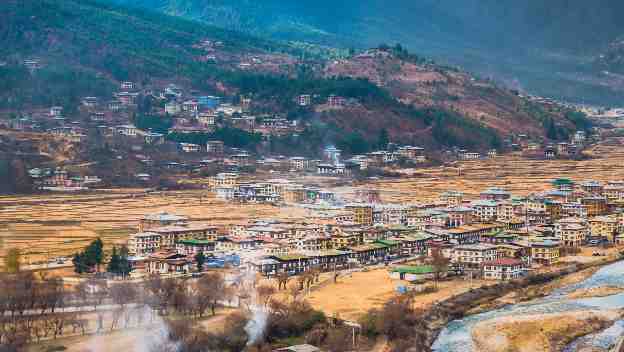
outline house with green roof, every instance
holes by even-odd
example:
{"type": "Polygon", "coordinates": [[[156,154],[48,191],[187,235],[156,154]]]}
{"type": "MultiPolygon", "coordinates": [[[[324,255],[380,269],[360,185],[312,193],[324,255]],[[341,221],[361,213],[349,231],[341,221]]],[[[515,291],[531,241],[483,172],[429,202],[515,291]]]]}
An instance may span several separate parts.
{"type": "MultiPolygon", "coordinates": [[[[389,271],[390,277],[394,279],[409,281],[422,281],[427,280],[434,279],[436,275],[436,268],[432,265],[420,265],[418,266],[403,266],[394,268],[389,271]]],[[[440,275],[442,276],[446,276],[447,272],[441,272],[440,275]]]]}
{"type": "Polygon", "coordinates": [[[571,180],[566,178],[558,178],[554,180],[550,183],[556,188],[562,190],[568,190],[573,188],[574,184],[575,183],[571,180]]]}
{"type": "Polygon", "coordinates": [[[355,260],[361,264],[367,264],[380,262],[384,260],[389,253],[389,249],[388,245],[383,244],[379,243],[371,243],[362,245],[349,247],[347,248],[351,253],[350,258],[355,260]]]}

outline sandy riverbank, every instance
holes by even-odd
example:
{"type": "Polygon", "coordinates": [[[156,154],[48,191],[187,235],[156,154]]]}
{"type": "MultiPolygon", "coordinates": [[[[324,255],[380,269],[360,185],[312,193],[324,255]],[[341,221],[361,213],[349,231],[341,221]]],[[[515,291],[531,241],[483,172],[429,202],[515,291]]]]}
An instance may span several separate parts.
{"type": "Polygon", "coordinates": [[[479,323],[472,329],[472,337],[477,351],[485,352],[500,352],[504,351],[525,352],[551,352],[561,351],[569,343],[577,338],[606,328],[622,317],[622,311],[581,311],[567,313],[541,314],[513,317],[498,318],[479,323]]]}
{"type": "Polygon", "coordinates": [[[569,274],[545,284],[534,285],[514,291],[496,299],[487,302],[468,311],[466,315],[470,315],[477,314],[492,310],[501,308],[507,305],[525,302],[548,295],[554,291],[563,287],[576,284],[589,278],[601,268],[600,265],[569,274]]]}
{"type": "Polygon", "coordinates": [[[619,294],[624,292],[624,288],[615,286],[600,286],[598,287],[593,287],[584,289],[580,289],[573,292],[567,295],[567,298],[572,299],[590,298],[597,297],[604,297],[619,294]]]}

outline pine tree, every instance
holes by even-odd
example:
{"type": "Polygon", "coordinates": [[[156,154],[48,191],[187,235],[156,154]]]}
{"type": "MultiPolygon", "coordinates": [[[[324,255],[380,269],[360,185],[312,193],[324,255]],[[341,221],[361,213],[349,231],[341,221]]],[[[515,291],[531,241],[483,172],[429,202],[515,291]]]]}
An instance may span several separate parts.
{"type": "Polygon", "coordinates": [[[76,273],[81,274],[85,272],[84,256],[82,253],[75,253],[72,262],[74,266],[74,270],[76,273]]]}
{"type": "Polygon", "coordinates": [[[386,149],[388,145],[389,141],[389,137],[388,132],[385,128],[382,128],[379,133],[377,145],[379,149],[386,149]]]}
{"type": "Polygon", "coordinates": [[[196,254],[194,259],[195,259],[197,266],[197,270],[201,272],[202,270],[203,272],[203,264],[205,263],[206,259],[206,258],[203,252],[200,252],[196,254]]]}
{"type": "Polygon", "coordinates": [[[129,256],[129,251],[128,249],[125,245],[121,247],[120,252],[119,270],[119,274],[120,274],[124,277],[128,276],[132,270],[132,268],[130,262],[128,258],[129,256]]]}
{"type": "Polygon", "coordinates": [[[113,247],[112,255],[107,267],[107,272],[109,272],[115,274],[120,274],[120,263],[121,259],[117,251],[116,247],[113,247]]]}

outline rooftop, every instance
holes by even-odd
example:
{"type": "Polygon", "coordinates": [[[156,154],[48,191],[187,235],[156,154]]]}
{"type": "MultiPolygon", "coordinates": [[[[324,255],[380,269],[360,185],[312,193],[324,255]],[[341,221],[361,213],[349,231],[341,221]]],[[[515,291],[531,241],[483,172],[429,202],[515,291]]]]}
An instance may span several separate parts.
{"type": "Polygon", "coordinates": [[[430,265],[422,265],[418,266],[404,266],[395,268],[391,270],[391,272],[395,272],[413,274],[428,274],[433,273],[436,271],[434,266],[430,265]]]}

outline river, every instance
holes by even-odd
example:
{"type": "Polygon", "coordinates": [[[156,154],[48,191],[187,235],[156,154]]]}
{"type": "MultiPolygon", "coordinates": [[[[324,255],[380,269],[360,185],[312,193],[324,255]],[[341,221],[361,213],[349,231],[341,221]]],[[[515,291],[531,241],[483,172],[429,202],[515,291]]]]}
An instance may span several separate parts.
{"type": "MultiPolygon", "coordinates": [[[[443,329],[433,345],[433,352],[471,352],[475,351],[471,336],[472,328],[481,321],[512,316],[516,317],[531,314],[568,312],[577,310],[600,309],[611,309],[624,308],[624,293],[605,297],[576,299],[568,299],[565,295],[578,289],[603,286],[613,286],[624,287],[624,261],[619,261],[602,268],[590,277],[576,284],[567,286],[557,290],[545,297],[525,303],[510,305],[503,308],[469,316],[451,322],[443,329]]],[[[581,343],[603,348],[615,343],[616,339],[624,332],[624,320],[616,322],[612,327],[601,332],[589,335],[574,342],[567,347],[565,351],[575,351],[577,346],[581,343]]]]}

